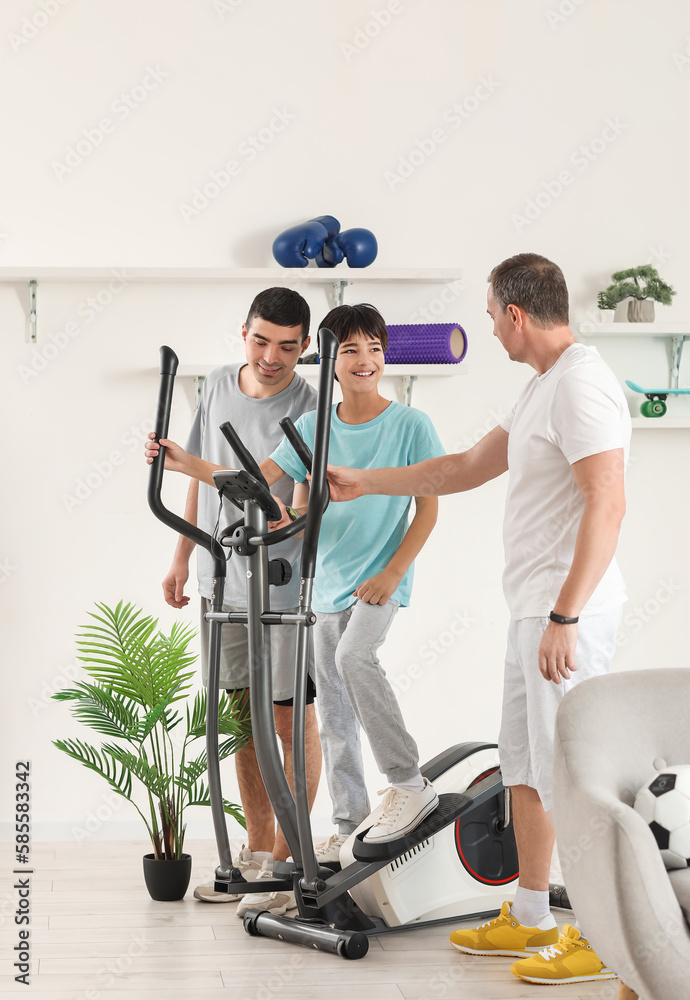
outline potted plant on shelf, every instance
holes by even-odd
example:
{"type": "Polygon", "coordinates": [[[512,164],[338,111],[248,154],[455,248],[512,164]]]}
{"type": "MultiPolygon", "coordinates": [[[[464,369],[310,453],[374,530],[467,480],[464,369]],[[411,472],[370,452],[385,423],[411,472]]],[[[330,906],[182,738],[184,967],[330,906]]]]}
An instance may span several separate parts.
{"type": "MultiPolygon", "coordinates": [[[[191,873],[191,856],[183,853],[185,830],[184,813],[189,806],[210,805],[209,790],[203,779],[207,769],[206,748],[191,758],[189,746],[206,735],[206,690],[198,691],[192,703],[186,702],[184,716],[174,704],[186,699],[195,670],[189,669],[197,657],[187,649],[194,632],[190,627],[176,623],[167,636],[158,630],[158,621],[131,604],[120,602],[114,610],[104,604],[96,604],[99,613],[90,613],[95,622],[83,627],[77,638],[78,656],[89,679],[52,695],[56,700],[70,702],[72,714],[82,723],[112,740],[97,747],[78,739],[54,740],[55,747],[103,777],[115,792],[131,802],[143,820],[154,850],[144,857],[145,881],[153,899],[182,899],[186,891],[191,873]],[[135,801],[134,788],[138,789],[141,806],[135,801]]],[[[228,738],[218,747],[221,761],[246,743],[251,735],[249,722],[244,720],[235,702],[223,692],[220,697],[218,732],[228,738]]],[[[244,816],[239,806],[224,800],[224,810],[244,826],[244,816]]]]}
{"type": "Polygon", "coordinates": [[[633,322],[654,322],[654,301],[670,306],[675,290],[661,279],[656,269],[649,264],[612,273],[613,283],[598,294],[598,305],[601,310],[614,310],[620,301],[629,298],[627,318],[633,322]]]}

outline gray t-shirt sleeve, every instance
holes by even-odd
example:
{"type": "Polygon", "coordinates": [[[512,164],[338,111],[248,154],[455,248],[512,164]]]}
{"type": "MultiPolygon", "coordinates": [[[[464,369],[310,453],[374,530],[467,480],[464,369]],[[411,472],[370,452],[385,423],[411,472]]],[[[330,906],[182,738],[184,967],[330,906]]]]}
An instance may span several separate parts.
{"type": "Polygon", "coordinates": [[[194,418],[187,440],[185,447],[187,452],[200,458],[201,452],[201,445],[205,423],[204,416],[204,402],[202,398],[194,418]]]}

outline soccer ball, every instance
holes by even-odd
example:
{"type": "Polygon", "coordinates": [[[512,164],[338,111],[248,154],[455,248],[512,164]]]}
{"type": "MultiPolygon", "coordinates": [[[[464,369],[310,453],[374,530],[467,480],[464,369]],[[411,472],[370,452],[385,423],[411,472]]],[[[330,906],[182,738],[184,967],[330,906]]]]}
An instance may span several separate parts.
{"type": "Polygon", "coordinates": [[[653,778],[644,785],[635,798],[634,807],[649,825],[659,847],[666,867],[675,869],[690,867],[690,765],[666,766],[655,774],[653,778]]]}

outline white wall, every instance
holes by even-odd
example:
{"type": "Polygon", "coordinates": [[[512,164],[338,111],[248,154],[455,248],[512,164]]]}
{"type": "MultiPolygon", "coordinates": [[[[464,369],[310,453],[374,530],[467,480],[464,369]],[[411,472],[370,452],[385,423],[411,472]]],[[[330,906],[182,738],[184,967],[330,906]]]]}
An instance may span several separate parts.
{"type": "MultiPolygon", "coordinates": [[[[272,237],[291,224],[324,212],[377,233],[380,266],[464,268],[464,285],[439,319],[462,322],[471,338],[466,370],[457,379],[419,379],[413,402],[431,415],[448,450],[466,447],[508,409],[530,372],[511,363],[491,336],[485,309],[486,276],[494,263],[522,249],[542,252],[562,264],[571,290],[573,325],[595,315],[596,294],[614,270],[652,260],[679,294],[663,315],[677,323],[690,318],[687,185],[689,62],[687,5],[679,0],[652,5],[642,0],[562,0],[491,0],[400,0],[378,36],[371,10],[386,11],[385,3],[264,0],[110,2],[6,0],[0,11],[0,78],[4,100],[0,266],[270,266],[272,237]],[[180,208],[231,158],[239,162],[237,177],[195,217],[180,208]],[[97,147],[68,173],[56,164],[106,117],[111,122],[97,147]],[[287,124],[250,162],[242,143],[268,126],[279,110],[287,124]],[[144,82],[155,89],[125,117],[120,96],[144,82]],[[430,155],[403,180],[390,176],[421,145],[430,155]],[[518,218],[539,193],[542,209],[532,221],[518,218]]],[[[4,682],[0,817],[9,820],[14,760],[32,759],[35,836],[71,838],[98,814],[94,837],[141,834],[126,804],[112,812],[102,783],[52,748],[51,739],[79,733],[64,707],[48,697],[71,673],[74,633],[96,601],[133,600],[169,624],[177,617],[161,600],[160,583],[172,553],[173,537],[151,517],[145,502],[146,470],[135,439],[145,431],[155,399],[158,345],[168,342],[186,365],[240,359],[238,330],[256,286],[128,284],[96,315],[86,301],[105,285],[42,283],[39,288],[39,355],[25,342],[26,288],[0,284],[4,386],[1,399],[6,473],[0,497],[4,682]],[[96,466],[106,472],[114,450],[119,462],[89,497],[69,509],[65,499],[96,466]],[[47,344],[66,345],[38,372],[47,344]],[[67,343],[59,335],[70,320],[82,331],[67,343]]],[[[505,483],[497,481],[477,494],[443,499],[439,525],[418,563],[414,607],[400,615],[383,655],[424,758],[457,741],[497,737],[506,612],[501,592],[501,517],[505,483]]],[[[688,430],[634,431],[628,513],[619,552],[631,595],[615,669],[684,664],[690,635],[688,610],[688,430]]],[[[667,360],[663,341],[600,344],[621,378],[666,380],[667,360]]],[[[367,292],[390,322],[403,322],[443,290],[420,286],[367,292]]],[[[183,439],[192,416],[191,385],[179,383],[171,434],[183,439]]],[[[305,289],[317,322],[329,306],[323,289],[305,289]]],[[[315,811],[317,831],[328,832],[328,799],[322,791],[315,811]]],[[[203,812],[189,821],[191,836],[210,832],[203,812]]],[[[185,484],[170,483],[169,502],[181,505],[185,484]]],[[[383,781],[369,760],[371,791],[383,781]]],[[[690,408],[678,399],[668,409],[688,415],[690,408]]]]}

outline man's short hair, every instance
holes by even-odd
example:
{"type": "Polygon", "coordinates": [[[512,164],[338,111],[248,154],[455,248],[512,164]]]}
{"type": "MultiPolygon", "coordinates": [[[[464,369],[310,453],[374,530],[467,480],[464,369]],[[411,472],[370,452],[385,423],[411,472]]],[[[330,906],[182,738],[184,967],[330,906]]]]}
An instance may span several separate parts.
{"type": "Polygon", "coordinates": [[[259,318],[279,326],[286,327],[301,326],[301,341],[303,342],[309,334],[310,320],[310,308],[305,299],[293,289],[277,286],[263,290],[257,295],[250,306],[246,321],[247,330],[254,318],[259,318]]]}
{"type": "Polygon", "coordinates": [[[547,328],[569,324],[569,308],[568,291],[563,273],[556,264],[544,257],[533,253],[521,253],[505,260],[493,268],[488,280],[491,286],[494,298],[504,313],[510,303],[524,310],[537,325],[547,328]]]}
{"type": "Polygon", "coordinates": [[[387,351],[388,343],[388,334],[385,322],[380,312],[372,305],[364,303],[355,305],[342,305],[333,309],[326,315],[321,323],[319,328],[326,328],[331,330],[337,338],[339,344],[346,342],[350,337],[360,333],[367,339],[380,341],[383,351],[387,351]]]}

